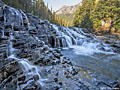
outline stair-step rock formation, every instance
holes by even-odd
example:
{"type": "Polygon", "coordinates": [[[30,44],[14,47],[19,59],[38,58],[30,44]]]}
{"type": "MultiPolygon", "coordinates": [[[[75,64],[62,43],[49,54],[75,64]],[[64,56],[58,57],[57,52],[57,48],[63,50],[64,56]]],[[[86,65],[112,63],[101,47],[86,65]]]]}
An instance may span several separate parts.
{"type": "Polygon", "coordinates": [[[22,11],[8,6],[4,4],[1,4],[0,9],[0,90],[95,90],[105,88],[119,88],[119,84],[118,82],[94,72],[90,71],[89,69],[85,69],[75,66],[73,66],[70,60],[62,55],[59,49],[51,48],[53,47],[57,47],[59,44],[59,47],[67,46],[67,44],[63,45],[63,42],[66,42],[65,38],[58,34],[56,31],[48,21],[43,21],[38,18],[38,17],[30,15],[31,14],[26,14],[22,11]],[[55,44],[55,40],[60,43],[55,44]],[[59,38],[61,39],[56,39],[59,38]]]}

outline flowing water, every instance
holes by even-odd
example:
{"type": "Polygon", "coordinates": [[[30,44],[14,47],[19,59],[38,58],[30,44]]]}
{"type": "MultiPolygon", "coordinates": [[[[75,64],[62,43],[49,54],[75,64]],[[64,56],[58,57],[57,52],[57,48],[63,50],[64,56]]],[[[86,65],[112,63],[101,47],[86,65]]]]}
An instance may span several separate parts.
{"type": "MultiPolygon", "coordinates": [[[[23,88],[29,84],[29,83],[33,81],[28,79],[30,79],[30,78],[36,75],[37,77],[38,75],[38,79],[37,81],[42,87],[44,85],[43,81],[46,79],[42,79],[39,73],[40,72],[39,67],[38,67],[34,65],[31,64],[33,63],[30,63],[27,59],[21,58],[16,57],[15,52],[18,50],[14,48],[13,45],[13,40],[15,39],[14,36],[14,28],[15,24],[13,22],[11,25],[12,27],[10,33],[9,42],[8,53],[9,51],[8,56],[8,58],[11,58],[17,60],[17,62],[21,65],[23,70],[26,75],[25,75],[27,80],[29,80],[29,82],[28,82],[22,86],[19,87],[23,88]]],[[[28,19],[25,13],[21,11],[22,13],[23,14],[19,17],[22,17],[20,19],[24,18],[23,17],[22,16],[23,15],[25,20],[26,20],[29,25],[29,23],[28,19]]],[[[19,12],[15,10],[13,9],[15,8],[11,8],[11,12],[13,12],[13,16],[15,13],[15,15],[19,15],[19,12]]],[[[23,19],[22,22],[23,24],[23,19]]]]}
{"type": "MultiPolygon", "coordinates": [[[[32,63],[30,63],[27,59],[21,58],[21,59],[16,57],[14,53],[15,52],[15,48],[13,48],[13,45],[12,40],[14,39],[13,34],[12,32],[10,35],[10,38],[9,42],[10,40],[9,45],[9,51],[10,53],[8,58],[12,58],[18,61],[18,63],[22,65],[23,70],[26,75],[26,79],[28,79],[32,76],[33,76],[37,75],[38,77],[38,78],[37,82],[42,86],[45,84],[41,81],[43,81],[46,79],[42,79],[39,73],[40,71],[39,72],[39,67],[32,65],[32,63]]],[[[27,86],[30,82],[32,82],[32,80],[28,82],[26,82],[28,83],[20,88],[27,86]]]]}
{"type": "Polygon", "coordinates": [[[120,54],[114,52],[112,47],[111,46],[106,44],[102,41],[98,39],[95,35],[91,34],[89,34],[89,32],[84,29],[77,28],[65,27],[61,27],[54,25],[53,26],[58,33],[65,38],[65,42],[63,43],[62,43],[64,47],[62,49],[62,54],[69,58],[72,62],[74,65],[83,67],[88,68],[96,72],[98,72],[111,78],[115,80],[120,80],[120,54]],[[64,46],[65,45],[67,46],[64,46]]]}
{"type": "MultiPolygon", "coordinates": [[[[63,55],[69,58],[74,65],[82,67],[88,68],[94,71],[110,77],[111,78],[116,80],[120,80],[120,56],[119,54],[114,52],[112,47],[109,45],[100,40],[94,35],[90,33],[85,29],[78,28],[74,27],[67,27],[59,26],[51,24],[54,29],[60,38],[56,38],[54,41],[54,47],[62,48],[61,50],[63,55]]],[[[14,33],[14,24],[12,24],[12,29],[10,34],[9,43],[8,54],[8,58],[12,58],[16,60],[22,66],[23,70],[27,77],[26,79],[28,79],[34,76],[35,75],[36,75],[40,78],[36,81],[42,86],[44,85],[43,81],[46,79],[42,79],[39,73],[40,71],[39,67],[34,65],[27,60],[28,59],[20,58],[16,57],[15,53],[17,50],[13,47],[14,33]]],[[[13,17],[15,17],[15,16],[19,18],[19,21],[18,19],[12,20],[15,19],[10,17],[10,16],[5,15],[4,20],[4,24],[8,23],[9,22],[13,22],[18,24],[18,26],[24,26],[27,22],[28,28],[28,29],[30,28],[29,25],[30,24],[28,19],[25,13],[21,11],[11,8],[10,12],[12,13],[13,17]],[[5,18],[6,17],[8,18],[5,18]]],[[[23,87],[27,86],[31,81],[32,80],[28,81],[26,85],[22,86],[23,87]]],[[[36,37],[34,38],[38,41],[40,41],[38,37],[36,37]]],[[[4,30],[2,36],[4,37],[4,30]]]]}

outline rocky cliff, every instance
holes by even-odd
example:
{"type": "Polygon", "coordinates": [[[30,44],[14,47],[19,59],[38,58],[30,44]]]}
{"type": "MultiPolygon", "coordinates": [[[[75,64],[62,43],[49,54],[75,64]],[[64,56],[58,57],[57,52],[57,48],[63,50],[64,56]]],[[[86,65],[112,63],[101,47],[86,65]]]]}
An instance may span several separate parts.
{"type": "MultiPolygon", "coordinates": [[[[62,27],[58,26],[57,31],[56,29],[52,24],[47,21],[43,21],[41,20],[37,17],[30,14],[26,14],[22,11],[21,10],[10,7],[4,4],[0,4],[0,90],[80,90],[78,89],[87,90],[93,90],[105,88],[112,88],[119,87],[119,83],[116,81],[102,75],[98,73],[94,73],[94,72],[88,69],[79,67],[73,65],[69,59],[62,55],[59,49],[55,49],[58,47],[64,47],[69,46],[69,41],[68,43],[65,37],[63,37],[63,33],[67,32],[68,31],[64,31],[62,27]],[[56,32],[60,30],[61,30],[61,34],[60,34],[56,32]]],[[[73,31],[76,28],[72,28],[73,31]]],[[[89,34],[85,36],[89,37],[89,34]]],[[[76,43],[74,41],[74,39],[72,43],[76,43]]]]}
{"type": "Polygon", "coordinates": [[[64,6],[60,9],[56,11],[57,16],[58,15],[65,14],[71,14],[75,13],[77,8],[82,4],[80,2],[79,4],[72,6],[64,6]]]}
{"type": "Polygon", "coordinates": [[[81,3],[78,4],[73,6],[64,6],[55,12],[58,16],[66,20],[68,20],[66,21],[70,23],[71,26],[72,24],[73,18],[78,7],[81,6],[81,3]]]}

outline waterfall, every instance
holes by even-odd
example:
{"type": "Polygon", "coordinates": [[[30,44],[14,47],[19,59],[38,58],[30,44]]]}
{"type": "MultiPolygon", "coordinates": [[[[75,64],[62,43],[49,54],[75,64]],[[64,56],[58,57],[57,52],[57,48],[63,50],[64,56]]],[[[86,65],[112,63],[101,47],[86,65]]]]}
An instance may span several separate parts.
{"type": "Polygon", "coordinates": [[[2,34],[2,38],[6,37],[5,36],[4,29],[3,27],[2,34]]]}
{"type": "Polygon", "coordinates": [[[15,48],[14,50],[13,45],[12,39],[13,40],[14,39],[12,34],[11,32],[10,36],[9,49],[10,55],[14,55],[15,48]]]}
{"type": "Polygon", "coordinates": [[[23,70],[24,68],[24,74],[25,72],[27,77],[28,75],[28,77],[33,75],[37,75],[39,80],[36,82],[40,83],[41,86],[44,86],[44,83],[42,81],[48,80],[46,79],[42,79],[39,73],[39,68],[38,70],[37,66],[31,65],[27,59],[23,59],[25,60],[20,60],[20,65],[21,63],[23,67],[24,65],[23,70]]]}
{"type": "MultiPolygon", "coordinates": [[[[4,26],[3,27],[2,34],[2,38],[6,37],[5,36],[5,32],[4,34],[5,30],[5,26],[4,26]]],[[[4,14],[4,18],[3,16],[4,20],[4,23],[3,21],[4,25],[6,24],[6,16],[4,14]]]]}
{"type": "MultiPolygon", "coordinates": [[[[22,58],[21,59],[17,57],[16,58],[14,51],[15,53],[15,48],[13,46],[13,38],[14,40],[13,32],[12,31],[15,31],[13,29],[14,24],[13,26],[12,24],[12,28],[11,34],[10,32],[9,45],[9,50],[8,50],[10,53],[8,57],[8,58],[12,58],[16,60],[17,60],[18,63],[22,65],[23,70],[26,75],[26,76],[29,80],[29,77],[36,75],[37,75],[39,79],[37,81],[42,87],[44,85],[43,81],[47,80],[46,79],[42,79],[39,73],[39,70],[37,66],[31,65],[33,64],[29,62],[29,60],[22,58]]],[[[26,85],[24,85],[24,87],[28,85],[28,81],[26,85]]],[[[30,82],[29,81],[29,83],[30,83],[30,82]]],[[[21,86],[21,88],[22,88],[22,87],[21,86]]]]}
{"type": "Polygon", "coordinates": [[[81,47],[78,49],[80,50],[80,48],[81,48],[82,51],[84,47],[84,51],[86,48],[86,51],[90,50],[95,51],[105,51],[112,52],[112,48],[108,45],[104,43],[104,42],[100,40],[93,34],[92,34],[86,29],[74,27],[70,27],[58,26],[53,24],[52,26],[58,35],[58,36],[62,36],[61,37],[60,39],[62,40],[54,40],[55,44],[54,46],[58,47],[61,46],[64,48],[66,47],[71,48],[75,48],[81,47]],[[56,45],[58,44],[63,44],[61,45],[56,45]]]}
{"type": "Polygon", "coordinates": [[[22,15],[23,21],[24,26],[26,23],[28,27],[28,31],[30,27],[30,23],[27,16],[26,15],[21,9],[20,11],[22,15]],[[24,22],[24,20],[25,20],[25,21],[24,22]]]}
{"type": "MultiPolygon", "coordinates": [[[[78,44],[78,40],[81,38],[87,37],[86,36],[81,34],[81,32],[78,32],[81,30],[77,31],[76,28],[64,27],[62,26],[52,25],[57,34],[60,34],[58,35],[64,38],[63,40],[62,38],[62,45],[60,46],[67,47],[71,47],[73,45],[77,45],[78,44]]],[[[60,42],[56,42],[54,43],[58,43],[60,42]]]]}
{"type": "Polygon", "coordinates": [[[15,23],[14,27],[15,25],[15,28],[20,28],[25,26],[25,28],[29,29],[30,24],[28,19],[25,13],[21,10],[16,9],[8,6],[7,5],[4,9],[4,25],[9,25],[7,26],[12,25],[10,24],[14,22],[15,23]]]}
{"type": "Polygon", "coordinates": [[[72,46],[72,41],[70,37],[66,35],[62,36],[64,37],[68,47],[72,46]]]}

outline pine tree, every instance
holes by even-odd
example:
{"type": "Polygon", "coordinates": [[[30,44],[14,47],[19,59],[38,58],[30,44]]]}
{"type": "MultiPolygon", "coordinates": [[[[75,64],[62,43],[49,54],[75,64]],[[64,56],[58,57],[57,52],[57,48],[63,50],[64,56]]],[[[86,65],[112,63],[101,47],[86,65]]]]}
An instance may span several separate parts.
{"type": "Polygon", "coordinates": [[[82,6],[80,6],[76,12],[74,19],[74,26],[80,27],[84,28],[93,29],[96,31],[94,32],[98,32],[102,33],[107,31],[107,33],[116,33],[116,32],[120,33],[120,0],[83,0],[82,2],[82,6]]]}

